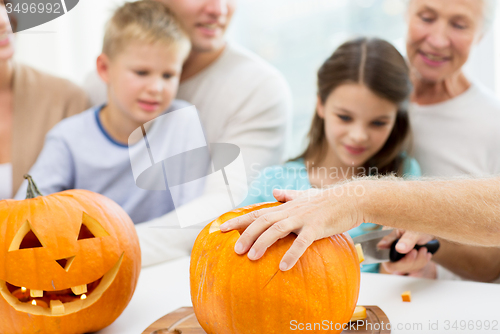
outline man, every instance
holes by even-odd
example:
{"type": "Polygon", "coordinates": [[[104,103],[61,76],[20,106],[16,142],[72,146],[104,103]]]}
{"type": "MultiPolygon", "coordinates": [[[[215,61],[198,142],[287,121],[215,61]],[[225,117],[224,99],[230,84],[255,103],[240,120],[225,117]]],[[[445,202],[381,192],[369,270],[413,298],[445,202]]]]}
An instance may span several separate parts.
{"type": "MultiPolygon", "coordinates": [[[[185,100],[196,106],[203,124],[208,143],[228,143],[237,145],[241,150],[248,178],[254,176],[251,172],[280,162],[283,156],[286,139],[288,116],[291,112],[291,97],[287,84],[278,71],[254,55],[227,42],[224,36],[236,8],[236,0],[161,0],[178,16],[190,37],[192,44],[192,50],[184,66],[177,98],[185,100]]],[[[174,212],[154,221],[141,224],[137,227],[142,249],[144,266],[150,265],[183,255],[188,255],[198,230],[180,230],[174,212]],[[155,226],[168,226],[170,229],[150,228],[155,226]]],[[[87,80],[86,86],[93,104],[105,103],[106,90],[93,73],[87,80]]],[[[195,201],[184,211],[193,211],[200,210],[195,201]]]]}
{"type": "MultiPolygon", "coordinates": [[[[248,252],[248,257],[253,260],[259,259],[274,242],[293,232],[298,236],[283,258],[280,269],[285,270],[292,268],[303,253],[316,240],[347,231],[365,222],[371,222],[405,230],[417,231],[465,245],[487,247],[497,250],[500,246],[500,177],[477,179],[460,179],[445,181],[404,181],[387,178],[379,180],[358,180],[342,184],[323,191],[297,191],[275,190],[274,194],[277,200],[286,204],[276,207],[256,211],[229,221],[219,227],[224,232],[235,229],[246,228],[235,246],[235,251],[240,254],[248,252]]],[[[425,236],[409,237],[397,246],[399,252],[407,253],[418,243],[423,245],[427,241],[425,236]]],[[[490,275],[498,279],[500,275],[500,258],[491,258],[490,275]]]]}

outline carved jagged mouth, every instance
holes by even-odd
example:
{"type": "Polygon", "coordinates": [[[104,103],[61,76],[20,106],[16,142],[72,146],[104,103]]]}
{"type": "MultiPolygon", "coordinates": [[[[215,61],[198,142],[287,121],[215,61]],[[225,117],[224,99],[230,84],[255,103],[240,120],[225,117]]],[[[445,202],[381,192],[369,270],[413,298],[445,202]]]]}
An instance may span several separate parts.
{"type": "Polygon", "coordinates": [[[77,312],[95,303],[113,282],[121,265],[124,254],[123,253],[113,267],[102,277],[90,283],[62,290],[49,291],[39,290],[30,290],[29,288],[16,286],[2,280],[0,280],[0,293],[7,302],[18,311],[36,315],[55,316],[61,316],[77,312]]]}

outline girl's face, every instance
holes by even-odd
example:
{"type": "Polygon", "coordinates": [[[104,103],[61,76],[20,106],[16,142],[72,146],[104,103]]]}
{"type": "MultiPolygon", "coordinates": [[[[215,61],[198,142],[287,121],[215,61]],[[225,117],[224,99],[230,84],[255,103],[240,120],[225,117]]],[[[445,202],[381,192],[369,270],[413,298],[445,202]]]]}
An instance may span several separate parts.
{"type": "Polygon", "coordinates": [[[6,7],[0,2],[0,61],[6,61],[11,59],[14,53],[14,49],[13,40],[14,38],[7,13],[6,7]]]}
{"type": "Polygon", "coordinates": [[[396,104],[378,96],[365,86],[361,84],[352,83],[339,86],[330,94],[323,105],[318,98],[317,111],[318,115],[325,120],[325,132],[328,145],[328,155],[335,155],[344,165],[358,167],[363,165],[383,147],[391,132],[397,116],[397,108],[396,104]]]}

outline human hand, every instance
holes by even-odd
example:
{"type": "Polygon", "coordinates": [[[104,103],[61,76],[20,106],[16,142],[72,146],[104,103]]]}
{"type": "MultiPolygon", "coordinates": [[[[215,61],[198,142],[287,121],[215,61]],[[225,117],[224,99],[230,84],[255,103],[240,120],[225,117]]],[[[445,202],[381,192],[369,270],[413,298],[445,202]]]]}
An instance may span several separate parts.
{"type": "Polygon", "coordinates": [[[248,259],[255,260],[261,258],[269,247],[277,241],[291,233],[296,233],[297,237],[291,247],[285,254],[280,264],[280,270],[285,271],[291,269],[306,250],[315,241],[333,235],[345,232],[361,224],[363,220],[357,203],[359,198],[354,191],[354,184],[348,183],[324,190],[313,189],[306,191],[274,190],[273,194],[278,201],[286,203],[280,206],[255,211],[228,221],[220,226],[221,231],[225,232],[236,229],[245,229],[235,246],[235,252],[242,255],[248,251],[248,259]]]}
{"type": "Polygon", "coordinates": [[[430,235],[408,231],[400,230],[394,230],[392,233],[380,241],[377,247],[382,248],[390,248],[392,244],[395,240],[400,239],[396,245],[396,249],[399,253],[406,254],[404,258],[396,262],[386,262],[381,264],[380,272],[383,273],[398,275],[406,275],[418,277],[436,278],[436,268],[434,262],[431,263],[432,255],[424,246],[418,250],[414,249],[415,245],[423,245],[434,239],[434,237],[430,235]]]}

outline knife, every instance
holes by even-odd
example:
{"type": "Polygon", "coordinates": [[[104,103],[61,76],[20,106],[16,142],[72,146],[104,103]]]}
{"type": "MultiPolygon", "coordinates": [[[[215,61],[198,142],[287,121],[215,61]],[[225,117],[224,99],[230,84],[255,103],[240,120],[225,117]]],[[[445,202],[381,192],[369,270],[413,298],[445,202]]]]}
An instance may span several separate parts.
{"type": "MultiPolygon", "coordinates": [[[[354,244],[361,244],[365,259],[362,263],[363,265],[380,263],[385,262],[396,262],[402,259],[407,254],[402,254],[396,251],[395,247],[399,239],[395,240],[389,249],[380,249],[376,246],[384,237],[392,233],[393,229],[389,229],[387,230],[381,230],[372,232],[353,238],[354,244]]],[[[413,248],[417,250],[423,247],[427,248],[428,252],[435,254],[440,246],[439,241],[435,239],[424,245],[417,245],[413,248]]]]}

